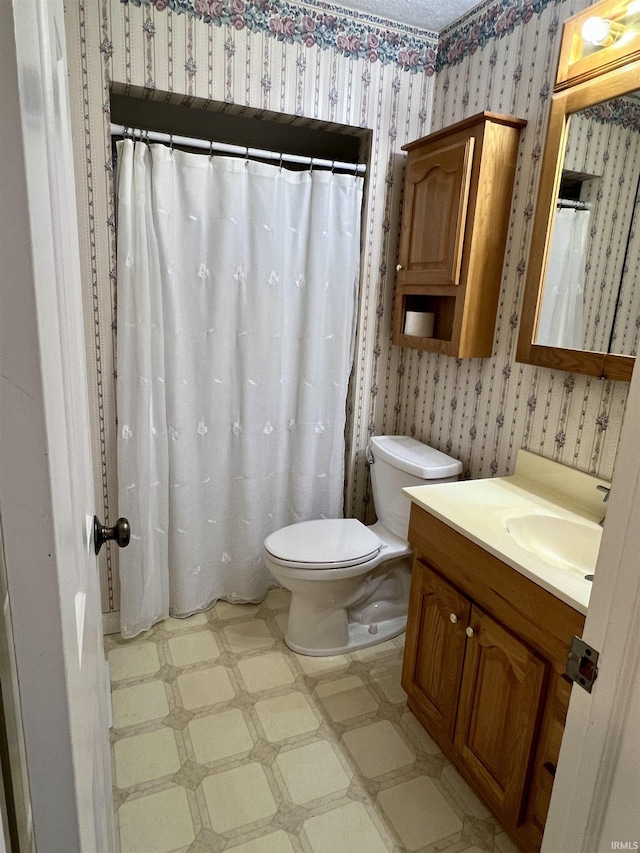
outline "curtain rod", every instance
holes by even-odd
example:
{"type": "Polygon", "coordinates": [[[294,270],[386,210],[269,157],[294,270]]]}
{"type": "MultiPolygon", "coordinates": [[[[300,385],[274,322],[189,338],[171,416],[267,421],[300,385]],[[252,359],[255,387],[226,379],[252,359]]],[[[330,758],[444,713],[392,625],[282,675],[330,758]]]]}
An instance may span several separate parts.
{"type": "Polygon", "coordinates": [[[134,138],[148,141],[187,146],[189,147],[205,149],[210,152],[216,152],[283,162],[289,162],[327,168],[345,170],[357,173],[363,173],[367,170],[365,164],[343,162],[292,154],[287,154],[269,151],[243,146],[216,142],[172,134],[137,129],[121,125],[111,124],[111,137],[134,138]]]}
{"type": "Polygon", "coordinates": [[[557,202],[557,208],[566,208],[573,209],[578,211],[583,210],[590,210],[592,206],[591,202],[586,202],[578,200],[572,200],[559,198],[557,202]]]}

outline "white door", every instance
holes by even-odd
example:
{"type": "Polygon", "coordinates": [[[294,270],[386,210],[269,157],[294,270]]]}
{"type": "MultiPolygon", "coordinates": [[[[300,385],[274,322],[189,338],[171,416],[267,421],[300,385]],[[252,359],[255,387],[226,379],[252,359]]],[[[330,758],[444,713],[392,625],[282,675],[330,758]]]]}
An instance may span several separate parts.
{"type": "Polygon", "coordinates": [[[640,367],[636,366],[631,382],[624,423],[613,475],[612,487],[590,603],[583,634],[584,640],[600,652],[600,672],[590,695],[574,684],[542,850],[546,853],[605,853],[612,850],[640,850],[640,576],[640,445],[638,438],[640,423],[640,367]]]}
{"type": "Polygon", "coordinates": [[[81,286],[67,84],[63,0],[1,0],[0,7],[0,107],[2,135],[0,165],[0,499],[9,600],[12,616],[35,838],[38,850],[96,853],[113,849],[112,804],[107,712],[108,696],[102,637],[97,563],[92,542],[93,501],[81,286]]]}

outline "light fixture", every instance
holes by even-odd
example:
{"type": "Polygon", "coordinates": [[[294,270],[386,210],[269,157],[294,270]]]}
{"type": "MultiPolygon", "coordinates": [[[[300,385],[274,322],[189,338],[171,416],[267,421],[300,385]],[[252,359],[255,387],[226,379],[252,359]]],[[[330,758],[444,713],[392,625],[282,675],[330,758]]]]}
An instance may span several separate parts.
{"type": "Polygon", "coordinates": [[[623,25],[613,21],[594,16],[586,20],[582,27],[582,36],[584,40],[599,47],[607,47],[611,45],[623,35],[626,29],[623,25]]]}

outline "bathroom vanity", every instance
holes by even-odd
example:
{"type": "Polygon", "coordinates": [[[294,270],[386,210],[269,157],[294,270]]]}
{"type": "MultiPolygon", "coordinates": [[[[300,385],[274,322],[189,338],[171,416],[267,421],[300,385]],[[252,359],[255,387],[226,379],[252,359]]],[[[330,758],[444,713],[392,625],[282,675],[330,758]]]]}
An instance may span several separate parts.
{"type": "Polygon", "coordinates": [[[540,849],[572,685],[564,674],[570,638],[582,633],[591,584],[583,575],[593,572],[598,551],[602,498],[596,488],[603,481],[521,450],[514,477],[405,489],[412,500],[409,539],[415,549],[402,681],[412,711],[523,851],[536,851],[540,849]],[[591,550],[579,549],[591,537],[591,550]]]}

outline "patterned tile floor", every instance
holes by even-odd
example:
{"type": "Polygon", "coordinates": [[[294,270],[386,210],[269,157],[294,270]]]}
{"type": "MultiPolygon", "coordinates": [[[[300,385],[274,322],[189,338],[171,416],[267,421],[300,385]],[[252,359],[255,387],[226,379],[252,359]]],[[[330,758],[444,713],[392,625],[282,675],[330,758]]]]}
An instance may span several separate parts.
{"type": "Polygon", "coordinates": [[[117,834],[121,853],[216,853],[225,849],[239,853],[376,853],[410,851],[429,853],[517,853],[514,846],[407,709],[400,679],[403,637],[354,653],[328,658],[310,658],[292,653],[283,643],[289,593],[273,589],[261,605],[234,605],[220,601],[211,611],[182,620],[168,619],[132,641],[113,635],[105,638],[111,668],[113,709],[112,752],[117,834]]]}

